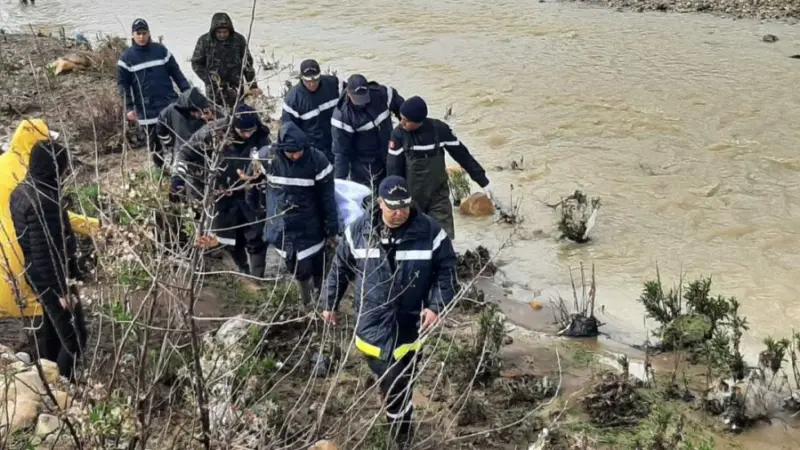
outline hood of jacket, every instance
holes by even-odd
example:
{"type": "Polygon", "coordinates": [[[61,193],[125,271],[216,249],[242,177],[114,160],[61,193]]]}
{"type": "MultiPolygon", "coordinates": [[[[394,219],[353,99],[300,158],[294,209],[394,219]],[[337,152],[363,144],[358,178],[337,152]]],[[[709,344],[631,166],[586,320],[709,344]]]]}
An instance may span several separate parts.
{"type": "Polygon", "coordinates": [[[227,13],[222,12],[218,12],[213,15],[211,20],[210,33],[213,35],[217,28],[227,28],[230,30],[230,34],[233,34],[235,32],[232,21],[230,17],[227,13]]]}
{"type": "Polygon", "coordinates": [[[33,148],[36,143],[45,140],[49,140],[51,135],[49,129],[43,120],[39,119],[25,119],[18,126],[12,137],[9,148],[9,152],[14,152],[21,156],[26,158],[30,155],[33,148]]]}
{"type": "Polygon", "coordinates": [[[209,100],[195,87],[193,87],[181,93],[178,98],[175,104],[175,107],[183,111],[191,111],[197,109],[203,109],[211,107],[209,100]]]}
{"type": "Polygon", "coordinates": [[[279,131],[278,142],[282,148],[291,149],[301,149],[305,150],[308,146],[308,139],[306,133],[297,125],[293,122],[289,121],[282,124],[279,131]]]}
{"type": "Polygon", "coordinates": [[[43,183],[55,188],[60,185],[59,181],[64,175],[69,167],[69,157],[67,149],[51,140],[37,142],[32,148],[28,169],[28,173],[31,179],[36,183],[43,183]]]}

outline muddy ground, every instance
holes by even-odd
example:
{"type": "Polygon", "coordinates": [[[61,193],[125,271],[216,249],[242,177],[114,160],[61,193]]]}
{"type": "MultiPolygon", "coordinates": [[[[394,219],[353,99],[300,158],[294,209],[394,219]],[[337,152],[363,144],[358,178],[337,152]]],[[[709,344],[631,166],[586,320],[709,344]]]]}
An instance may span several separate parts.
{"type": "MultiPolygon", "coordinates": [[[[761,449],[799,448],[800,442],[794,422],[787,420],[779,426],[763,427],[735,437],[721,432],[721,422],[698,413],[694,403],[666,396],[662,387],[636,389],[610,372],[607,351],[594,340],[571,340],[553,337],[556,328],[549,307],[534,311],[528,304],[514,302],[489,278],[478,283],[479,295],[469,295],[446,321],[442,331],[425,348],[434,369],[422,373],[414,398],[421,436],[414,448],[527,449],[546,427],[549,431],[548,443],[538,449],[661,449],[645,437],[661,432],[659,418],[682,418],[681,449],[748,448],[756,441],[761,449]],[[474,349],[485,347],[478,340],[486,317],[489,306],[469,301],[481,298],[489,304],[497,304],[516,325],[507,320],[494,340],[502,344],[490,356],[491,366],[477,368],[474,349]],[[636,401],[622,404],[606,390],[609,385],[636,401]],[[605,407],[587,412],[586,405],[606,402],[605,394],[612,401],[605,407]],[[596,419],[611,414],[615,427],[596,419]]],[[[222,319],[243,313],[258,319],[272,314],[292,324],[256,330],[258,358],[250,367],[258,375],[257,384],[242,389],[254,389],[293,413],[291,418],[283,417],[279,431],[287,448],[307,448],[289,439],[308,431],[320,399],[333,387],[334,399],[327,403],[319,437],[330,438],[344,448],[387,448],[381,440],[379,425],[367,434],[359,445],[356,438],[367,419],[379,413],[380,403],[375,393],[363,400],[358,396],[372,385],[365,362],[349,350],[351,331],[347,318],[337,332],[331,349],[342,369],[338,376],[314,384],[309,395],[308,369],[293,349],[308,336],[320,332],[320,324],[298,306],[275,306],[276,285],[247,281],[230,274],[208,275],[195,312],[198,317],[222,319]],[[276,360],[286,367],[292,362],[297,371],[276,368],[276,360]],[[271,343],[267,348],[260,343],[265,339],[271,343]]],[[[76,48],[75,43],[42,36],[4,35],[0,51],[0,92],[9,93],[0,97],[0,136],[9,135],[22,117],[45,116],[52,127],[63,133],[79,163],[79,190],[111,191],[131,180],[148,180],[155,192],[162,188],[161,181],[140,174],[149,174],[147,152],[123,145],[122,136],[135,141],[135,135],[125,133],[108,58],[98,68],[56,77],[47,74],[46,65],[76,48]],[[118,107],[120,120],[115,116],[104,125],[101,145],[87,129],[118,107]]],[[[85,286],[88,292],[106,292],[90,304],[94,375],[102,380],[103,368],[111,366],[122,327],[130,313],[116,309],[110,293],[123,280],[123,274],[96,273],[98,282],[85,286]]],[[[173,425],[173,409],[187,406],[170,395],[185,384],[176,367],[157,377],[162,402],[155,421],[173,425]]],[[[159,297],[153,329],[174,327],[169,300],[159,297]]],[[[0,342],[12,345],[20,340],[21,322],[5,320],[0,327],[0,342]]],[[[655,370],[668,379],[674,369],[667,354],[654,359],[655,370]]],[[[137,291],[130,298],[133,311],[147,298],[146,290],[128,280],[127,287],[137,291]]],[[[224,271],[233,268],[224,258],[210,262],[205,270],[224,271]]],[[[222,321],[202,321],[201,332],[212,332],[222,321]]],[[[277,259],[271,259],[270,278],[281,275],[277,259]]],[[[633,360],[644,356],[631,349],[623,349],[633,360]]],[[[185,336],[175,339],[186,350],[185,336]]],[[[246,406],[256,412],[257,403],[246,406]]]]}
{"type": "Polygon", "coordinates": [[[639,12],[648,11],[654,11],[688,13],[708,13],[741,19],[748,18],[771,20],[785,20],[793,23],[800,19],[800,0],[772,0],[758,1],[736,0],[567,0],[604,6],[617,9],[631,10],[639,12]]]}

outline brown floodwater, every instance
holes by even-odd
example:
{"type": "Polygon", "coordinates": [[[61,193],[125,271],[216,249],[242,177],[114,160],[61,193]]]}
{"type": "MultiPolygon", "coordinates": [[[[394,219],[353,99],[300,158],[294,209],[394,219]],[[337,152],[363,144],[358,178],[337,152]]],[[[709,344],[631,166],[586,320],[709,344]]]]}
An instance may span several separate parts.
{"type": "MultiPolygon", "coordinates": [[[[420,95],[428,100],[432,116],[440,116],[453,103],[452,127],[489,171],[497,191],[508,199],[513,184],[515,197],[521,198],[525,222],[512,235],[512,228],[483,220],[458,218],[457,246],[463,249],[480,243],[496,250],[503,246],[504,275],[517,299],[545,298],[557,291],[567,294],[568,267],[595,263],[598,282],[598,303],[605,306],[602,318],[621,340],[639,344],[644,336],[643,311],[636,301],[643,281],[655,276],[656,263],[666,281],[677,280],[680,273],[714,276],[714,291],[738,297],[752,326],[744,341],[751,357],[765,336],[787,336],[800,316],[799,282],[800,278],[800,158],[796,146],[800,136],[800,62],[787,57],[799,49],[796,27],[699,15],[622,13],[555,2],[539,3],[526,0],[390,1],[315,0],[292,2],[258,1],[251,43],[254,53],[273,54],[285,64],[312,56],[343,74],[362,72],[370,78],[397,88],[403,96],[420,95]],[[539,201],[554,201],[578,188],[603,200],[593,243],[581,246],[555,241],[555,213],[539,201]],[[525,158],[522,171],[499,171],[492,168],[525,158]],[[774,45],[760,41],[765,32],[781,38],[774,45]]],[[[198,35],[208,29],[210,17],[222,5],[206,0],[171,2],[148,0],[130,1],[48,0],[28,9],[6,1],[0,11],[0,28],[17,29],[27,24],[83,30],[90,39],[98,32],[127,35],[134,17],[145,17],[190,74],[187,62],[198,35]]],[[[247,32],[252,3],[244,0],[223,2],[239,31],[247,32]]],[[[289,76],[285,72],[268,80],[273,87],[289,76]]]]}

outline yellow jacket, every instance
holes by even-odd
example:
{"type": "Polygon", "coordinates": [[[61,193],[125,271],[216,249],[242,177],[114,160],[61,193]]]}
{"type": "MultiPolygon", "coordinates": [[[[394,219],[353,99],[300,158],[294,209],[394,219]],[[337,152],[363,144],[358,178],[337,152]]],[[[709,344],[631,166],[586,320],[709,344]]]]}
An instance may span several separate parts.
{"type": "MultiPolygon", "coordinates": [[[[9,150],[0,156],[0,275],[0,318],[41,315],[41,309],[37,300],[25,279],[23,270],[24,259],[18,243],[10,211],[10,194],[25,177],[32,148],[37,142],[50,138],[50,133],[46,124],[40,119],[22,120],[12,138],[9,150]],[[24,307],[20,308],[17,299],[22,299],[24,307]]],[[[99,227],[99,220],[69,212],[69,217],[74,232],[84,235],[99,227]]]]}

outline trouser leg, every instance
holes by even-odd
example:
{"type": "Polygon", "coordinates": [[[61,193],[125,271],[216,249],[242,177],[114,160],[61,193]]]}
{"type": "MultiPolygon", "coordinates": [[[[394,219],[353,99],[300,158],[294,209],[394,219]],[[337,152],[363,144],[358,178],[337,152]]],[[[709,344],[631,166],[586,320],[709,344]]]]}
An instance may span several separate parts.
{"type": "Polygon", "coordinates": [[[428,201],[428,205],[424,212],[430,216],[441,226],[451,239],[455,238],[453,213],[453,209],[449,194],[449,187],[445,184],[442,188],[433,193],[428,201]]]}
{"type": "Polygon", "coordinates": [[[46,309],[44,309],[38,329],[36,332],[36,347],[39,359],[44,359],[55,362],[57,360],[61,345],[57,331],[46,309]]]}
{"type": "Polygon", "coordinates": [[[156,124],[143,126],[146,134],[148,149],[151,155],[154,165],[159,168],[164,168],[164,160],[161,141],[158,137],[156,131],[156,124]]]}
{"type": "Polygon", "coordinates": [[[59,346],[58,352],[54,359],[58,366],[60,375],[72,380],[76,361],[81,355],[87,339],[87,330],[82,305],[78,304],[72,309],[65,309],[61,306],[57,297],[53,296],[45,305],[45,314],[49,315],[49,319],[57,335],[59,346]]]}
{"type": "Polygon", "coordinates": [[[410,352],[398,361],[392,360],[386,361],[376,358],[368,357],[367,361],[370,368],[375,375],[379,377],[379,387],[386,406],[386,413],[387,421],[390,426],[390,434],[402,448],[410,447],[413,436],[412,420],[413,412],[413,405],[412,400],[414,371],[416,360],[416,352],[410,352]]]}

